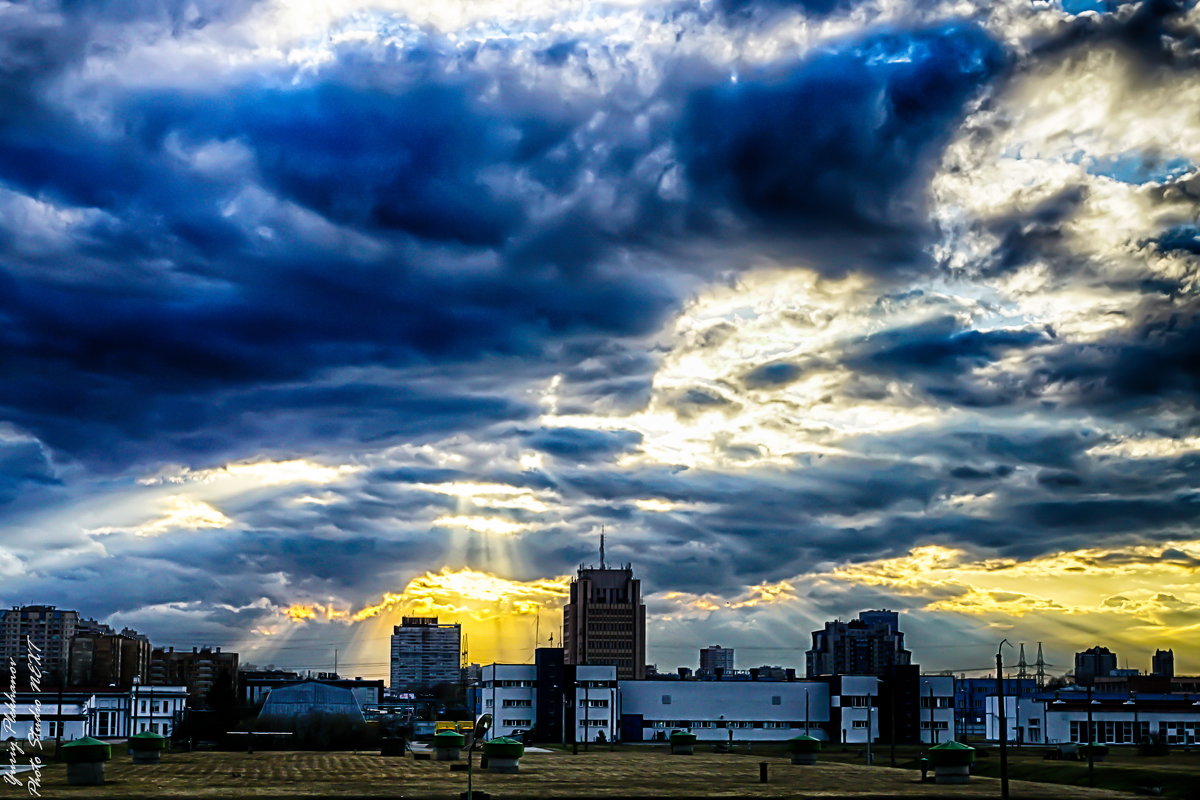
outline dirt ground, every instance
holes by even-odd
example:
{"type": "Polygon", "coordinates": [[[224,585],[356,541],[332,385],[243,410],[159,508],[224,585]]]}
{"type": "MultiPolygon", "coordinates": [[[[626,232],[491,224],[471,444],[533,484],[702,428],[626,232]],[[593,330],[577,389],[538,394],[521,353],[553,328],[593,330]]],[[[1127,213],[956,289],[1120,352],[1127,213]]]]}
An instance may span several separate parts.
{"type": "MultiPolygon", "coordinates": [[[[517,775],[493,774],[476,769],[474,788],[499,799],[536,798],[953,798],[999,797],[998,780],[980,777],[963,786],[922,784],[916,771],[831,762],[808,767],[791,765],[786,758],[753,754],[696,753],[692,756],[673,756],[657,748],[636,751],[526,754],[517,775]],[[769,784],[759,784],[759,762],[768,762],[769,784]]],[[[66,784],[66,766],[57,764],[44,769],[41,796],[47,798],[262,798],[378,797],[450,800],[466,789],[466,772],[452,772],[448,763],[337,752],[167,753],[159,765],[133,765],[128,755],[116,753],[107,766],[107,783],[101,787],[71,787],[66,784]]],[[[1120,793],[1069,786],[1012,781],[1012,800],[1073,800],[1133,797],[1120,793]]],[[[29,795],[16,787],[0,784],[0,796],[29,795]]]]}

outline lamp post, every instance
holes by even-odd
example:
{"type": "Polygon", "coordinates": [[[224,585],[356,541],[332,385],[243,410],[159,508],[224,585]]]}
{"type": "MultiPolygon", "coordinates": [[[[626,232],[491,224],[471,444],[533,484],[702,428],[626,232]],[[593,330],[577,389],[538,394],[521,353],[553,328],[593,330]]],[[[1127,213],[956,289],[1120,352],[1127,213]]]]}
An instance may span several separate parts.
{"type": "Polygon", "coordinates": [[[1093,718],[1093,706],[1099,704],[1099,701],[1093,699],[1093,688],[1090,684],[1088,687],[1087,722],[1087,734],[1088,772],[1088,786],[1094,786],[1094,744],[1095,736],[1093,718]]]}
{"type": "Polygon", "coordinates": [[[1130,699],[1126,700],[1122,705],[1132,706],[1133,716],[1133,725],[1131,735],[1131,741],[1134,745],[1139,743],[1139,729],[1138,706],[1136,700],[1136,690],[1131,690],[1130,695],[1130,699]]]}
{"type": "Polygon", "coordinates": [[[866,752],[866,762],[868,766],[873,765],[872,740],[872,720],[873,694],[868,691],[867,700],[867,724],[866,735],[867,739],[866,752]]]}
{"type": "Polygon", "coordinates": [[[1005,639],[999,643],[996,655],[997,687],[999,731],[1000,759],[1001,787],[1001,800],[1008,800],[1009,796],[1008,763],[1007,754],[1007,725],[1003,679],[1002,654],[1002,649],[1005,644],[1012,645],[1005,639]]]}
{"type": "Polygon", "coordinates": [[[471,743],[468,749],[468,759],[467,782],[466,800],[474,800],[473,791],[473,750],[481,738],[487,734],[491,727],[493,715],[489,714],[483,714],[477,721],[473,731],[471,743]]]}

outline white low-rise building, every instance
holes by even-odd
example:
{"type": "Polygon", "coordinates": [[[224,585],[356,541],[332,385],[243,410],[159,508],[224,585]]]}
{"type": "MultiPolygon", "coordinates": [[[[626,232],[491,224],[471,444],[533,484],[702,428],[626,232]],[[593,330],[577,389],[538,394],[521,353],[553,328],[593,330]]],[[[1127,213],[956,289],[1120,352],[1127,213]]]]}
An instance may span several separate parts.
{"type": "Polygon", "coordinates": [[[919,701],[920,717],[919,724],[922,743],[934,744],[943,743],[954,738],[955,724],[955,682],[953,676],[940,676],[922,675],[919,679],[919,701]]]}
{"type": "Polygon", "coordinates": [[[781,682],[712,681],[621,681],[619,688],[623,741],[638,740],[630,735],[640,730],[642,741],[664,740],[672,729],[689,729],[702,741],[763,741],[787,739],[804,733],[823,739],[827,738],[822,726],[830,720],[829,683],[813,681],[781,682]]]}
{"type": "Polygon", "coordinates": [[[120,738],[147,731],[169,736],[187,704],[187,686],[135,686],[128,690],[88,692],[72,690],[63,693],[61,700],[57,692],[21,693],[16,696],[15,719],[11,724],[5,724],[0,739],[38,737],[43,740],[59,739],[59,725],[63,726],[61,739],[70,740],[90,736],[101,739],[120,738]]]}
{"type": "MultiPolygon", "coordinates": [[[[1089,693],[1083,689],[1072,688],[1028,697],[1005,697],[1007,741],[1019,744],[1085,743],[1090,740],[1111,744],[1132,744],[1152,739],[1171,745],[1193,744],[1200,741],[1200,703],[1194,696],[1182,694],[1109,694],[1089,693]]],[[[997,697],[987,697],[987,738],[995,742],[1000,737],[997,697]]]]}

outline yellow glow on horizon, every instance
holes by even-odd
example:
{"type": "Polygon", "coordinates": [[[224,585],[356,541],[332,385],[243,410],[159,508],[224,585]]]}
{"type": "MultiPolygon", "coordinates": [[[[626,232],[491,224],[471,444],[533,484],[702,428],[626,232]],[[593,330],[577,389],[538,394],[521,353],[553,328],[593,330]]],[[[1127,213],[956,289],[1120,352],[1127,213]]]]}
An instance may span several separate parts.
{"type": "Polygon", "coordinates": [[[1049,555],[1025,561],[1009,559],[972,560],[965,550],[932,545],[914,548],[908,555],[836,568],[826,578],[884,588],[906,596],[927,598],[925,609],[974,615],[1023,617],[1029,614],[1051,612],[1068,615],[1114,614],[1133,619],[1137,624],[1160,629],[1165,636],[1200,623],[1200,586],[1194,578],[1200,570],[1200,541],[1176,541],[1153,545],[1140,545],[1121,548],[1092,548],[1049,555]]]}
{"type": "Polygon", "coordinates": [[[359,609],[322,602],[298,602],[280,611],[280,616],[292,625],[337,623],[355,626],[356,638],[349,658],[377,662],[393,626],[399,624],[401,616],[435,616],[442,622],[461,623],[472,661],[483,662],[497,659],[523,661],[530,658],[535,644],[545,645],[561,629],[561,610],[568,594],[569,576],[518,581],[467,568],[456,570],[444,567],[440,571],[426,573],[411,580],[401,592],[387,592],[375,602],[359,609]]]}

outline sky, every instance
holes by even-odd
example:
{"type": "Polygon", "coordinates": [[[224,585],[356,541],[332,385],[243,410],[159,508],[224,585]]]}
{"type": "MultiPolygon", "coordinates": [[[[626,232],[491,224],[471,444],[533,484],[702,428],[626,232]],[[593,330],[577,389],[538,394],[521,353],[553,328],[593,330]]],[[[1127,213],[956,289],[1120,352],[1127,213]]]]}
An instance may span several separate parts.
{"type": "Polygon", "coordinates": [[[1073,651],[1105,644],[1123,665],[1148,671],[1155,648],[1174,648],[1178,673],[1200,673],[1200,284],[1200,6],[1178,0],[440,0],[33,0],[0,3],[0,603],[50,603],[145,633],[158,645],[236,648],[246,663],[298,668],[386,676],[390,626],[408,613],[464,622],[469,661],[524,660],[559,637],[565,585],[580,563],[595,563],[602,530],[610,563],[632,563],[647,599],[649,660],[666,670],[695,664],[700,646],[735,647],[738,666],[802,666],[812,629],[871,607],[898,609],[914,660],[930,671],[987,669],[1001,639],[1045,649],[1052,674],[1069,670],[1073,651]]]}

